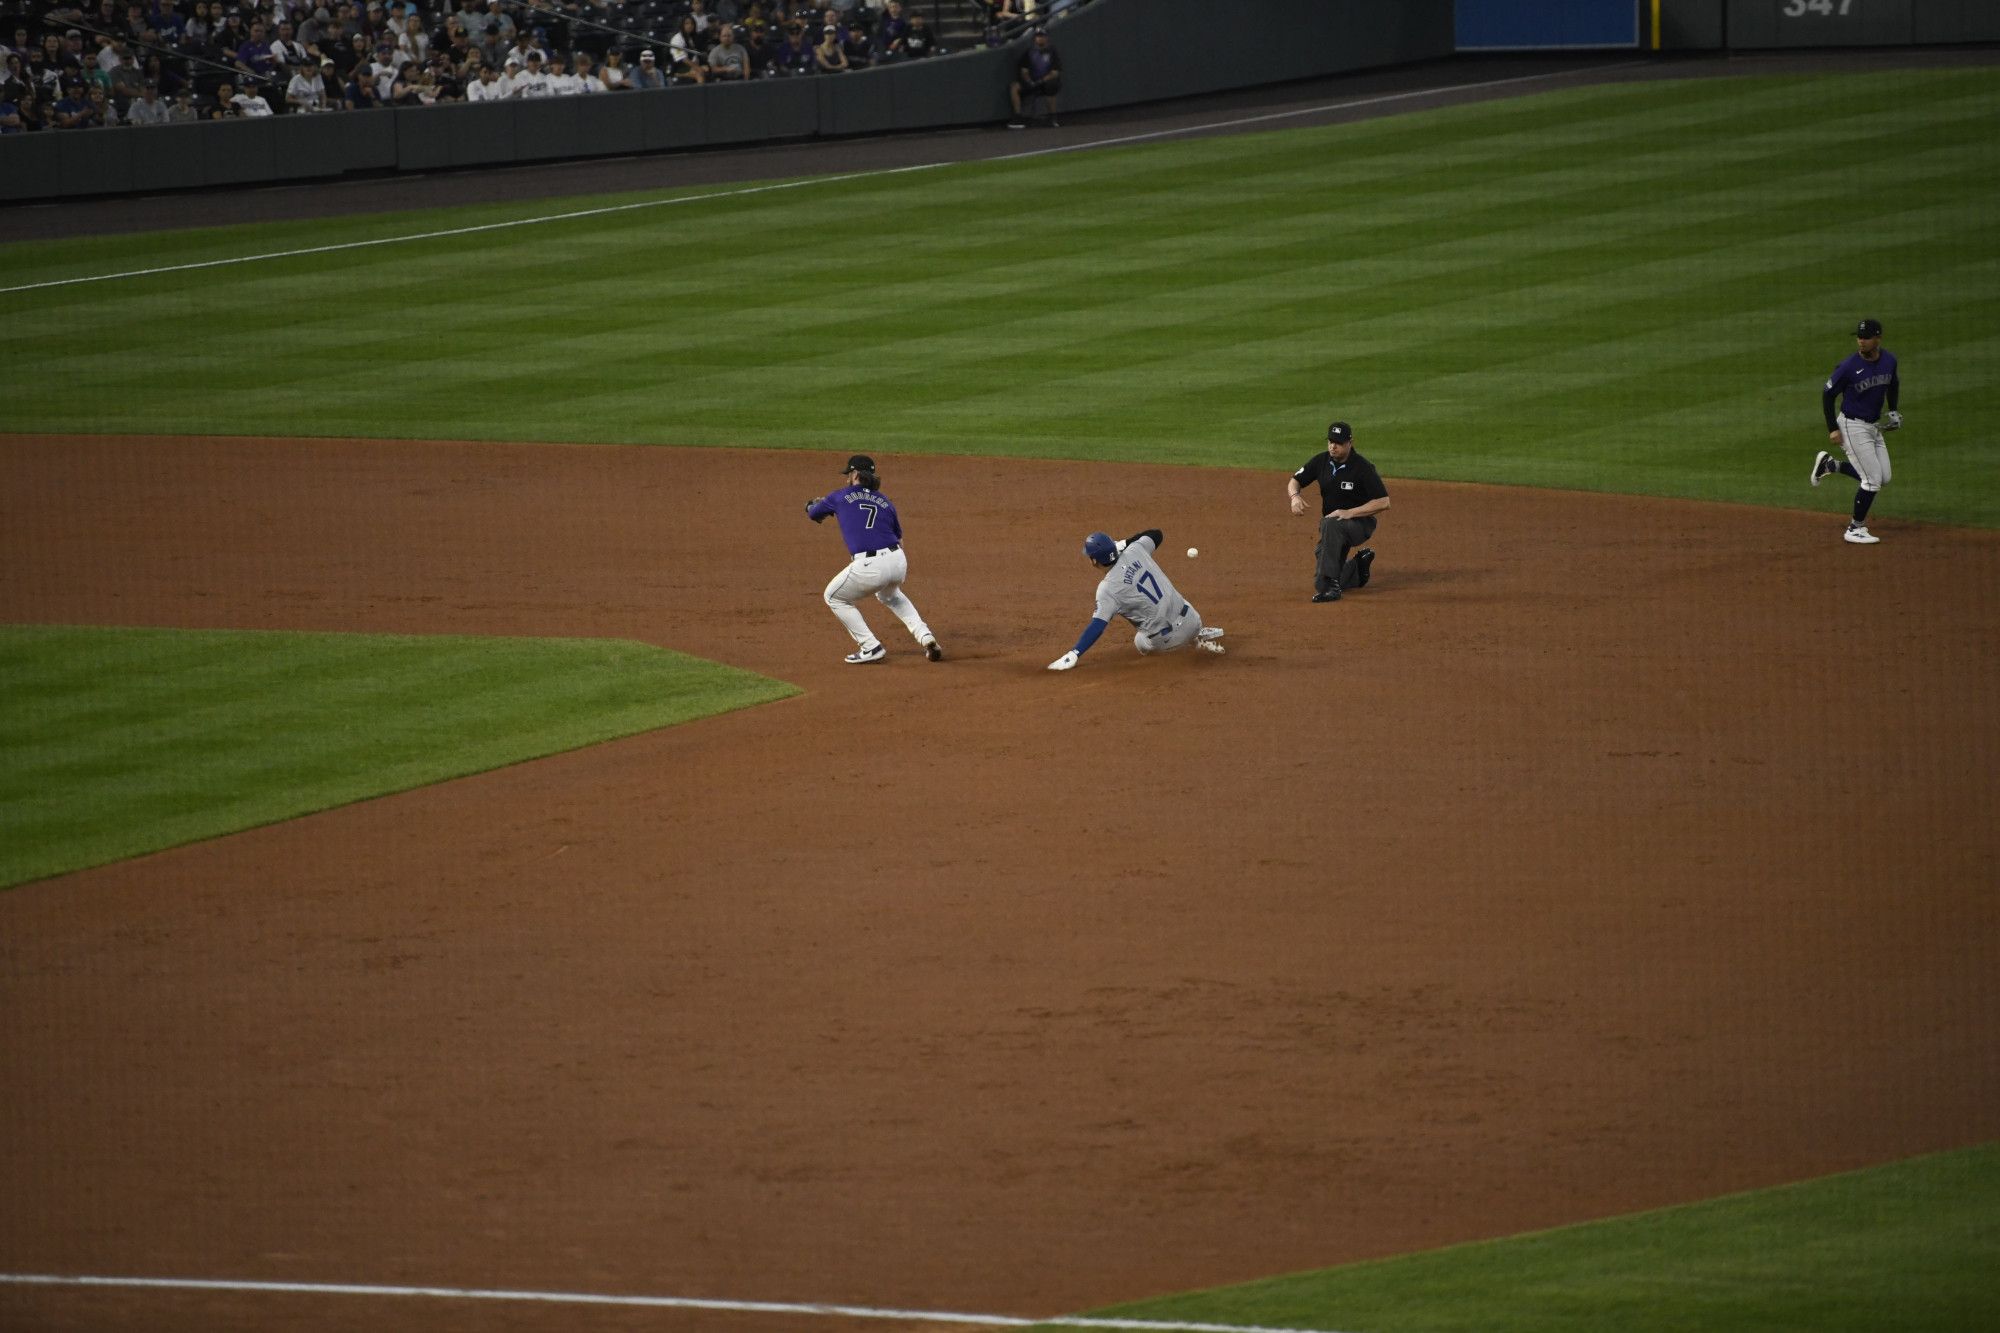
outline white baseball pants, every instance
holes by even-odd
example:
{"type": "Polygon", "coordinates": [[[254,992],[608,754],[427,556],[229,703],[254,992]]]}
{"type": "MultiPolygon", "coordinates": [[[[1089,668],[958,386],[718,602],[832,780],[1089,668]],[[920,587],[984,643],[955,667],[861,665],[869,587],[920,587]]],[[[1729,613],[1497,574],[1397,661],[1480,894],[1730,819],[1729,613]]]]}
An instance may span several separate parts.
{"type": "Polygon", "coordinates": [[[1842,439],[1842,450],[1860,477],[1860,488],[1879,493],[1891,479],[1891,464],[1883,434],[1878,423],[1849,419],[1844,414],[1837,416],[1836,422],[1842,439]]]}
{"type": "Polygon", "coordinates": [[[880,644],[854,602],[871,594],[900,620],[919,643],[931,638],[931,633],[912,602],[901,590],[908,571],[906,554],[900,548],[878,555],[855,555],[849,566],[831,580],[823,592],[825,602],[849,633],[860,650],[869,651],[880,644]]]}

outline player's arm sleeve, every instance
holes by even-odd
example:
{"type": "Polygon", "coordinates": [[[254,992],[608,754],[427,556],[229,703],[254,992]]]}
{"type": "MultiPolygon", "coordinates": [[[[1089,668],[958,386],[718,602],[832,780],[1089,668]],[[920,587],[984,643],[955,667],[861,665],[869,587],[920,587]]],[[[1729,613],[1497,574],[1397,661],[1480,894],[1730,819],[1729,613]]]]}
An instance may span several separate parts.
{"type": "Polygon", "coordinates": [[[1890,382],[1887,387],[1886,404],[1887,409],[1893,411],[1898,410],[1900,383],[1899,372],[1892,371],[1890,382]]]}
{"type": "Polygon", "coordinates": [[[1093,617],[1072,648],[1081,657],[1098,639],[1107,627],[1108,623],[1106,619],[1093,617]]]}
{"type": "Polygon", "coordinates": [[[806,504],[806,515],[817,523],[832,515],[834,511],[831,501],[826,497],[820,497],[806,504]]]}
{"type": "Polygon", "coordinates": [[[1837,373],[1826,381],[1823,391],[1823,413],[1826,426],[1830,433],[1837,429],[1836,416],[1836,403],[1839,379],[1837,373]]]}
{"type": "Polygon", "coordinates": [[[1371,466],[1364,482],[1362,492],[1364,500],[1388,499],[1388,492],[1386,486],[1378,471],[1371,466]]]}
{"type": "Polygon", "coordinates": [[[1153,551],[1160,549],[1163,543],[1163,535],[1160,529],[1151,529],[1139,532],[1128,538],[1125,544],[1128,547],[1142,539],[1151,539],[1153,551]]]}

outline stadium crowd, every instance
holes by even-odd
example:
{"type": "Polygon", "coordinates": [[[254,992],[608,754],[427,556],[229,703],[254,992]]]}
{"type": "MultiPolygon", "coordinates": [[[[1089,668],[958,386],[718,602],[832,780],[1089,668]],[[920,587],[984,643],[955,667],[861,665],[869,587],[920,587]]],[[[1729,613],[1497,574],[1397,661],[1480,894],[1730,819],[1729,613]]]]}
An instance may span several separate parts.
{"type": "MultiPolygon", "coordinates": [[[[612,93],[723,81],[824,76],[944,53],[919,0],[547,0],[29,0],[0,20],[0,134],[494,100],[612,93]]],[[[982,0],[991,41],[1035,7],[1020,0],[982,0]]]]}

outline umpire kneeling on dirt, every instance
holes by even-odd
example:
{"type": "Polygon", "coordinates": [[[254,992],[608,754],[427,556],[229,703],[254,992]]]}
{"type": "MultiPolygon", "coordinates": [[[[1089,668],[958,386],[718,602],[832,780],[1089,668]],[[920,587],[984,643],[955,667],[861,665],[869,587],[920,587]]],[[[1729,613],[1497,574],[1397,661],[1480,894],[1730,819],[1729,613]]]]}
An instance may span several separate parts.
{"type": "Polygon", "coordinates": [[[1353,431],[1346,421],[1334,421],[1328,429],[1326,452],[1315,454],[1287,480],[1291,510],[1296,517],[1309,513],[1301,487],[1316,482],[1320,488],[1321,516],[1312,602],[1340,601],[1344,589],[1351,591],[1368,585],[1375,552],[1364,544],[1377,529],[1376,515],[1390,507],[1388,492],[1376,468],[1353,448],[1353,431]]]}

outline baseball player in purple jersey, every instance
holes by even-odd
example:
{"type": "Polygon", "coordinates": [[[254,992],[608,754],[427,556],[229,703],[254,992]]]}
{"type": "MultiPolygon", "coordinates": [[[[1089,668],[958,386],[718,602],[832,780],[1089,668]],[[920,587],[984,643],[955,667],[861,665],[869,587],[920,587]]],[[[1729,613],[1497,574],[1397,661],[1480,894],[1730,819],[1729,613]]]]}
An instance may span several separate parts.
{"type": "Polygon", "coordinates": [[[835,516],[851,558],[849,565],[828,583],[823,599],[855,641],[856,651],[846,656],[845,662],[858,665],[884,661],[887,653],[854,603],[870,593],[902,621],[933,663],[943,657],[939,643],[901,588],[909,573],[896,506],[876,489],[880,484],[873,459],[864,455],[853,455],[845,464],[846,487],[807,503],[806,514],[816,523],[835,516]]]}
{"type": "Polygon", "coordinates": [[[1855,328],[1857,351],[1835,368],[1823,387],[1823,413],[1830,441],[1839,444],[1846,457],[1837,461],[1829,451],[1819,451],[1810,470],[1810,482],[1816,488],[1825,477],[1837,473],[1859,481],[1844,541],[1855,544],[1874,544],[1879,541],[1864,524],[1876,494],[1891,480],[1891,466],[1883,431],[1899,429],[1903,421],[1897,408],[1900,388],[1896,357],[1881,346],[1883,327],[1877,319],[1865,318],[1855,328]]]}
{"type": "Polygon", "coordinates": [[[1215,655],[1224,653],[1222,628],[1205,626],[1199,613],[1180,595],[1153,557],[1164,537],[1156,528],[1117,542],[1101,531],[1088,535],[1082,553],[1095,566],[1107,570],[1096,589],[1094,615],[1074,647],[1048,666],[1049,671],[1069,671],[1098,639],[1116,615],[1136,626],[1134,643],[1140,654],[1168,653],[1192,644],[1215,655]]]}

